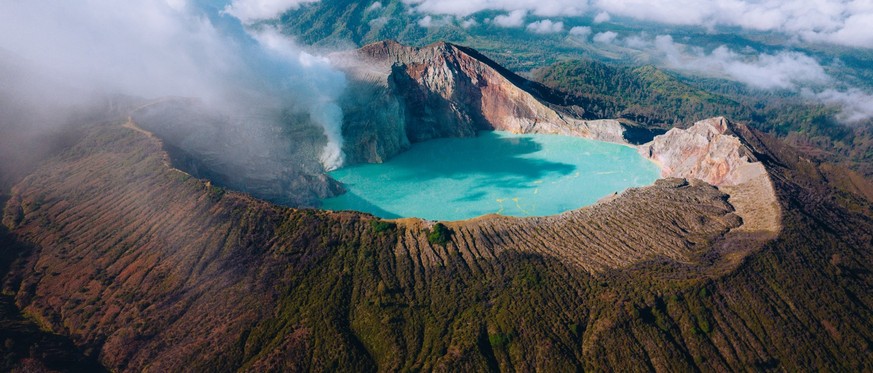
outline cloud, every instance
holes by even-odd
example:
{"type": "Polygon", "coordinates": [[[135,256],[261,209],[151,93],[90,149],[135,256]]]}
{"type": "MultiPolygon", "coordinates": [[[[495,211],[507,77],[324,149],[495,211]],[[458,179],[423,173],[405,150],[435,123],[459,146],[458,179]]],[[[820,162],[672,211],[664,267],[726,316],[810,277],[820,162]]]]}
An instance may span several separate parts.
{"type": "Polygon", "coordinates": [[[873,96],[856,88],[850,88],[846,90],[827,89],[816,93],[809,89],[804,89],[801,93],[805,96],[827,104],[834,105],[841,107],[841,112],[837,115],[837,119],[845,123],[856,123],[873,117],[873,96]]]}
{"type": "Polygon", "coordinates": [[[416,12],[437,15],[449,15],[464,17],[486,10],[509,12],[521,11],[542,17],[576,17],[591,13],[595,14],[595,22],[607,22],[613,15],[673,25],[698,26],[711,30],[720,26],[739,27],[748,30],[778,32],[807,41],[831,43],[856,47],[873,48],[873,34],[868,26],[873,23],[873,0],[817,0],[813,1],[731,0],[591,0],[583,1],[569,0],[403,0],[416,12]]]}
{"type": "Polygon", "coordinates": [[[388,23],[391,19],[392,18],[388,17],[382,16],[384,17],[380,17],[370,20],[368,23],[371,28],[374,28],[381,27],[388,23]]]}
{"type": "Polygon", "coordinates": [[[617,38],[618,34],[615,32],[609,31],[601,32],[594,35],[593,40],[594,42],[606,44],[610,44],[617,38]]]}
{"type": "Polygon", "coordinates": [[[366,8],[366,12],[369,12],[381,9],[383,7],[382,3],[377,1],[378,2],[375,2],[368,7],[366,8]]]}
{"type": "Polygon", "coordinates": [[[659,0],[655,1],[629,0],[620,1],[594,0],[593,7],[612,13],[643,20],[653,21],[667,24],[690,25],[712,28],[718,26],[735,26],[749,30],[778,32],[800,37],[808,41],[822,41],[852,46],[873,48],[873,37],[866,26],[873,20],[873,2],[864,0],[775,1],[733,0],[698,1],[684,0],[677,1],[659,0]]]}
{"type": "MultiPolygon", "coordinates": [[[[0,2],[0,46],[16,58],[27,62],[27,68],[57,83],[41,88],[43,94],[56,96],[52,107],[63,106],[63,101],[81,103],[119,94],[147,98],[178,96],[199,98],[215,112],[230,116],[257,110],[279,112],[289,109],[306,112],[322,127],[329,142],[324,151],[325,168],[337,167],[342,161],[342,138],[335,135],[341,124],[342,113],[335,104],[346,87],[345,75],[333,68],[328,60],[305,51],[274,29],[264,28],[246,29],[237,19],[213,10],[197,8],[193,3],[156,0],[121,2],[110,0],[93,0],[79,3],[36,0],[24,2],[0,2]]],[[[0,84],[0,93],[30,100],[23,90],[6,91],[9,87],[0,84]]],[[[256,122],[243,131],[257,132],[256,122]]],[[[262,139],[266,143],[276,143],[275,139],[262,139]]],[[[10,72],[0,71],[0,78],[10,72]]]]}
{"type": "Polygon", "coordinates": [[[527,10],[516,10],[504,15],[499,15],[493,18],[491,23],[500,27],[510,28],[521,27],[524,23],[527,14],[527,10]]]}
{"type": "Polygon", "coordinates": [[[594,17],[593,22],[596,23],[601,23],[610,21],[611,18],[608,12],[601,11],[594,17]]]}
{"type": "Polygon", "coordinates": [[[460,22],[460,26],[465,29],[479,25],[478,24],[478,23],[475,19],[471,18],[467,18],[469,19],[462,19],[460,22]]]}
{"type": "Polygon", "coordinates": [[[448,17],[433,17],[428,15],[418,20],[417,24],[421,27],[426,28],[435,28],[445,26],[451,24],[451,19],[448,17]]]}
{"type": "Polygon", "coordinates": [[[494,10],[510,12],[521,11],[544,17],[569,16],[578,16],[584,14],[587,9],[587,1],[551,0],[402,0],[417,12],[441,15],[451,15],[461,17],[465,17],[484,10],[494,10]]]}
{"type": "Polygon", "coordinates": [[[250,24],[262,20],[277,18],[286,11],[296,9],[302,4],[319,2],[321,0],[233,0],[231,4],[227,5],[224,9],[225,12],[232,15],[237,18],[245,24],[250,24]]]}
{"type": "Polygon", "coordinates": [[[217,77],[242,69],[243,61],[233,52],[233,43],[225,43],[219,32],[206,17],[186,10],[181,10],[161,1],[140,1],[130,4],[122,4],[110,1],[92,1],[85,4],[56,3],[37,1],[0,3],[0,45],[12,53],[30,61],[34,68],[92,90],[133,92],[147,97],[174,94],[192,96],[198,93],[206,93],[220,89],[217,77]],[[203,66],[202,62],[211,59],[213,63],[203,66]]]}
{"type": "Polygon", "coordinates": [[[653,38],[645,33],[614,41],[623,46],[641,51],[653,58],[655,63],[661,66],[677,70],[720,77],[742,83],[750,87],[767,90],[780,89],[798,93],[809,100],[840,107],[837,119],[844,123],[855,123],[873,117],[873,95],[853,87],[833,88],[839,83],[827,74],[823,66],[815,59],[802,53],[786,51],[773,54],[761,53],[747,47],[740,53],[722,45],[708,53],[701,48],[675,42],[670,35],[659,35],[653,38]]]}
{"type": "Polygon", "coordinates": [[[817,32],[814,30],[800,30],[801,35],[807,40],[816,41],[820,41],[849,46],[860,47],[873,48],[873,32],[871,32],[871,25],[873,25],[873,12],[870,13],[853,15],[846,18],[842,25],[838,28],[831,32],[817,32]]]}
{"type": "Polygon", "coordinates": [[[590,34],[592,33],[592,29],[590,27],[584,26],[575,26],[570,29],[569,32],[570,35],[578,37],[585,39],[587,39],[590,34]]]}
{"type": "Polygon", "coordinates": [[[563,22],[554,22],[550,20],[541,20],[529,24],[526,28],[529,31],[538,34],[548,34],[561,32],[564,30],[564,26],[563,22]]]}
{"type": "MultiPolygon", "coordinates": [[[[665,66],[676,69],[720,75],[756,88],[765,89],[784,89],[793,90],[805,84],[825,84],[830,79],[819,62],[804,54],[796,52],[781,52],[774,54],[765,53],[746,55],[737,53],[725,46],[721,46],[708,53],[698,48],[693,48],[680,43],[675,43],[670,35],[660,35],[654,38],[653,46],[655,54],[665,66]]],[[[641,39],[632,39],[631,43],[638,46],[644,43],[641,39]]]]}
{"type": "Polygon", "coordinates": [[[638,50],[644,50],[651,49],[653,45],[651,38],[647,33],[643,32],[638,35],[632,35],[625,38],[622,42],[627,47],[638,50]]]}
{"type": "Polygon", "coordinates": [[[429,28],[433,26],[433,17],[429,15],[418,20],[417,24],[422,27],[427,28],[429,28]]]}

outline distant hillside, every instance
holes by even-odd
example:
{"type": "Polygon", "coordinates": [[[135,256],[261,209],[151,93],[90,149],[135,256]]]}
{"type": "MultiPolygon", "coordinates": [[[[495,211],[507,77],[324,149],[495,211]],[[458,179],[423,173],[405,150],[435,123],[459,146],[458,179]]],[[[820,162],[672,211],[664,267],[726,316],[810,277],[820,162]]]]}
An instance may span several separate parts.
{"type": "Polygon", "coordinates": [[[637,67],[612,65],[590,60],[573,60],[558,63],[533,71],[532,78],[556,90],[566,92],[583,102],[587,111],[607,118],[624,118],[644,125],[660,127],[685,126],[704,118],[723,115],[785,139],[814,157],[825,161],[841,163],[869,177],[873,176],[873,120],[848,126],[837,122],[835,108],[819,105],[802,104],[790,97],[781,97],[779,93],[766,94],[747,89],[737,84],[727,84],[723,81],[684,78],[650,66],[637,67]]]}
{"type": "MultiPolygon", "coordinates": [[[[442,41],[469,46],[486,53],[501,64],[515,71],[525,71],[558,61],[562,57],[579,54],[579,50],[563,42],[563,35],[544,36],[531,34],[522,28],[481,27],[477,29],[468,29],[440,16],[433,16],[434,23],[440,27],[422,27],[418,22],[424,15],[413,13],[403,0],[361,1],[337,0],[307,4],[282,16],[278,23],[288,35],[292,35],[307,44],[330,48],[348,48],[349,44],[360,46],[388,39],[395,40],[404,44],[419,47],[442,41]],[[375,3],[381,4],[379,8],[369,9],[375,3]]],[[[487,12],[483,16],[496,16],[487,12]]]]}
{"type": "Polygon", "coordinates": [[[532,78],[552,88],[589,101],[587,110],[600,118],[625,118],[644,125],[661,127],[686,126],[695,121],[705,118],[722,115],[733,118],[742,119],[750,117],[750,109],[739,103],[722,96],[712,94],[685,83],[674,76],[652,66],[632,67],[609,65],[591,60],[574,60],[561,62],[548,67],[535,70],[532,74],[532,78]]]}

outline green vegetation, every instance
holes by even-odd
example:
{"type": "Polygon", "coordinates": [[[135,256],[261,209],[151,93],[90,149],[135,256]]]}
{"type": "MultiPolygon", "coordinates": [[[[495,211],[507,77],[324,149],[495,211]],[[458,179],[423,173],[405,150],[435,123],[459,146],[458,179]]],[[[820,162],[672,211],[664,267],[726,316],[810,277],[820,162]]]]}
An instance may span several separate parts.
{"type": "Polygon", "coordinates": [[[838,110],[833,107],[808,103],[788,92],[769,92],[750,90],[737,83],[714,79],[690,79],[663,71],[651,66],[637,67],[611,65],[591,60],[574,60],[561,62],[533,72],[533,78],[549,87],[568,94],[563,101],[583,107],[592,116],[606,118],[620,118],[649,127],[669,128],[674,126],[685,127],[698,120],[716,116],[724,116],[734,121],[746,123],[753,127],[780,137],[822,161],[841,163],[867,176],[873,176],[873,119],[850,126],[839,123],[836,117],[838,110]]]}
{"type": "Polygon", "coordinates": [[[440,41],[445,41],[472,47],[487,54],[504,66],[516,71],[526,71],[572,56],[578,56],[580,51],[576,46],[566,44],[562,35],[538,35],[519,29],[487,26],[483,20],[497,16],[500,12],[483,12],[476,16],[480,23],[480,27],[466,28],[450,22],[442,27],[423,28],[417,22],[423,15],[409,11],[408,6],[401,0],[380,0],[382,7],[374,12],[366,10],[378,0],[357,1],[345,0],[305,4],[296,10],[286,13],[279,22],[286,31],[305,43],[328,47],[347,47],[350,42],[359,46],[387,39],[392,39],[408,45],[422,46],[440,41]]]}
{"type": "Polygon", "coordinates": [[[435,245],[439,245],[445,247],[451,240],[452,231],[442,223],[437,223],[431,228],[426,230],[428,242],[435,245]]]}
{"type": "Polygon", "coordinates": [[[493,334],[489,335],[489,342],[492,348],[505,348],[511,341],[511,336],[501,333],[496,333],[498,334],[493,334]]]}
{"type": "Polygon", "coordinates": [[[396,224],[392,222],[388,222],[383,220],[371,220],[370,225],[375,233],[380,233],[396,229],[396,224]]]}
{"type": "Polygon", "coordinates": [[[643,125],[661,127],[681,126],[699,119],[721,115],[734,119],[748,116],[748,109],[739,103],[718,95],[711,94],[682,82],[678,78],[652,66],[636,67],[638,68],[609,65],[591,60],[577,60],[562,62],[534,71],[532,78],[550,87],[569,94],[568,101],[574,101],[595,117],[604,118],[624,118],[643,125]]]}

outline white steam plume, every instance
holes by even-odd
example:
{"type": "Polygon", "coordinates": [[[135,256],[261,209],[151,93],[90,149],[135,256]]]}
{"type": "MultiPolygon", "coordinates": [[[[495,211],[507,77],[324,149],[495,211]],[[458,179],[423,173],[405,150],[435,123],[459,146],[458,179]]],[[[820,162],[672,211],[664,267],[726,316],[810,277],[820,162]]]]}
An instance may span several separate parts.
{"type": "Polygon", "coordinates": [[[345,156],[342,150],[343,144],[343,139],[341,131],[341,126],[343,118],[343,113],[340,107],[335,103],[330,102],[321,107],[314,107],[310,114],[314,120],[324,128],[324,133],[328,140],[328,142],[323,151],[320,159],[326,170],[329,171],[336,169],[342,166],[345,160],[345,156]]]}
{"type": "Polygon", "coordinates": [[[346,88],[346,82],[345,75],[332,67],[330,61],[325,57],[316,56],[301,50],[290,39],[280,34],[275,28],[264,28],[257,31],[250,31],[257,41],[273,54],[306,75],[289,81],[295,87],[289,87],[288,91],[295,91],[295,104],[304,106],[308,109],[311,119],[323,128],[327,142],[320,157],[322,164],[327,171],[337,169],[343,165],[345,156],[342,150],[344,141],[342,135],[343,112],[336,101],[346,88]]]}
{"type": "MultiPolygon", "coordinates": [[[[289,108],[308,113],[313,120],[323,127],[328,143],[321,158],[326,169],[338,168],[343,162],[341,129],[342,113],[335,102],[345,89],[345,76],[331,67],[329,60],[308,53],[275,30],[249,29],[246,25],[259,18],[281,14],[283,8],[293,8],[310,0],[287,0],[274,3],[262,1],[236,1],[222,12],[227,4],[215,6],[206,1],[166,0],[146,0],[131,2],[96,0],[65,2],[34,0],[0,2],[0,51],[26,62],[29,68],[76,90],[45,87],[43,94],[31,94],[27,97],[37,97],[34,106],[47,104],[39,98],[50,95],[58,101],[80,104],[83,100],[117,93],[142,97],[183,96],[200,98],[217,112],[230,116],[248,115],[255,108],[276,112],[289,108]]],[[[259,126],[255,121],[239,121],[239,126],[259,126]]],[[[20,89],[6,94],[25,97],[20,89]]],[[[252,128],[251,133],[272,133],[252,128]]],[[[0,84],[4,75],[10,72],[0,71],[0,84]]],[[[0,89],[9,89],[8,85],[0,85],[0,89]]]]}

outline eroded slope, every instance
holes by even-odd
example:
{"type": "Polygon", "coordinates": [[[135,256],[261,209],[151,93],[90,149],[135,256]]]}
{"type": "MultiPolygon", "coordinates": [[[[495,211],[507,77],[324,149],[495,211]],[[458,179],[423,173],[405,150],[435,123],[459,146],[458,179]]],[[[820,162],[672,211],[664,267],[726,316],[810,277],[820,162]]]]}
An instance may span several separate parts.
{"type": "Polygon", "coordinates": [[[639,153],[655,161],[662,168],[662,177],[675,177],[699,179],[716,186],[730,195],[730,202],[744,221],[739,231],[751,233],[757,232],[771,238],[779,231],[781,224],[781,208],[778,202],[771,178],[764,165],[756,156],[752,147],[756,142],[754,135],[746,126],[732,123],[722,117],[700,121],[687,129],[673,128],[664,135],[656,136],[653,141],[639,147],[639,153]]]}
{"type": "Polygon", "coordinates": [[[4,223],[37,248],[18,262],[7,286],[25,311],[51,329],[71,336],[79,346],[94,348],[108,367],[121,370],[247,369],[466,370],[591,369],[643,364],[658,370],[825,367],[851,369],[870,368],[871,300],[867,291],[873,283],[865,264],[872,262],[870,203],[854,194],[832,189],[793,155],[778,154],[762,141],[751,147],[773,173],[780,204],[786,208],[784,227],[778,238],[744,261],[730,261],[726,270],[721,259],[735,251],[750,252],[741,240],[724,240],[724,233],[740,224],[724,194],[707,184],[674,180],[628,192],[607,203],[555,217],[531,219],[487,218],[451,225],[451,240],[445,247],[429,243],[419,221],[380,225],[369,215],[280,208],[235,193],[222,191],[169,167],[159,140],[117,125],[92,128],[85,140],[20,183],[5,210],[4,223]]]}

